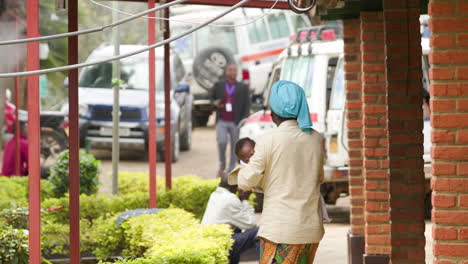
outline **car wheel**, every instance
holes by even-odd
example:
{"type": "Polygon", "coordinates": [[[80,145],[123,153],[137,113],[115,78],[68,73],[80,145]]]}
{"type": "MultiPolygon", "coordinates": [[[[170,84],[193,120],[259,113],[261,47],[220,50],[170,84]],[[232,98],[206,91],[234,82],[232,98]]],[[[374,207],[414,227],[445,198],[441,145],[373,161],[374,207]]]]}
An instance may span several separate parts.
{"type": "MultiPolygon", "coordinates": [[[[180,156],[180,136],[179,129],[177,129],[172,136],[172,143],[171,147],[172,157],[172,163],[174,163],[178,161],[180,156]]],[[[165,161],[165,150],[163,151],[158,151],[158,161],[163,162],[165,161]]]]}
{"type": "Polygon", "coordinates": [[[184,151],[188,151],[191,149],[192,139],[192,126],[193,128],[192,122],[190,119],[187,124],[187,126],[184,132],[181,134],[180,139],[180,150],[184,151]]]}

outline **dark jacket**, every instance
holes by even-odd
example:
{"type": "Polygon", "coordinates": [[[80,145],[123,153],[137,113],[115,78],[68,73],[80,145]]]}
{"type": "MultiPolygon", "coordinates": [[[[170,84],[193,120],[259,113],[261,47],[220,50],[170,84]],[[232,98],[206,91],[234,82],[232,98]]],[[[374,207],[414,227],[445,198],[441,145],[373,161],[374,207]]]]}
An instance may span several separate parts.
{"type": "MultiPolygon", "coordinates": [[[[236,124],[239,124],[239,122],[250,115],[250,103],[251,99],[248,87],[244,84],[236,81],[236,88],[234,92],[233,106],[234,118],[236,124]]],[[[215,84],[212,91],[212,95],[211,99],[213,104],[215,100],[221,99],[222,104],[225,104],[225,97],[226,89],[225,87],[226,81],[220,81],[215,84]]],[[[221,111],[220,109],[216,109],[216,123],[219,120],[221,111]]]]}

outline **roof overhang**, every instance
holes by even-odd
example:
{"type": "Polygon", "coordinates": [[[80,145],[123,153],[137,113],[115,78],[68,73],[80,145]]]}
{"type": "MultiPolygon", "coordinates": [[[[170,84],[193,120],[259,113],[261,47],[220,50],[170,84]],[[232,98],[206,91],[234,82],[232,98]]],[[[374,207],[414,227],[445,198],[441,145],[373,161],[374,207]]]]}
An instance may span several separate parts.
{"type": "MultiPolygon", "coordinates": [[[[237,0],[189,0],[183,4],[187,4],[206,5],[227,6],[232,6],[241,1],[237,0]]],[[[275,0],[251,0],[242,7],[261,8],[270,8],[275,2],[275,0]]],[[[274,9],[289,9],[289,6],[286,0],[279,0],[277,4],[275,5],[274,9]]],[[[123,0],[121,1],[134,2],[147,2],[147,0],[123,0]]],[[[164,1],[158,0],[156,1],[161,3],[166,2],[172,2],[170,1],[164,1]]]]}

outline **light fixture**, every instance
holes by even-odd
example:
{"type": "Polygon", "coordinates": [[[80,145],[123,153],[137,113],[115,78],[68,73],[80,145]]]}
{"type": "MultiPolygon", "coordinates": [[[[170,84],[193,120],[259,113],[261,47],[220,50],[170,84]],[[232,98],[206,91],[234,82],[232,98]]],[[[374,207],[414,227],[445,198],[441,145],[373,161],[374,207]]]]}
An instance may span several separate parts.
{"type": "Polygon", "coordinates": [[[288,3],[291,10],[297,13],[304,13],[308,11],[313,8],[316,4],[316,0],[288,0],[288,3]]]}

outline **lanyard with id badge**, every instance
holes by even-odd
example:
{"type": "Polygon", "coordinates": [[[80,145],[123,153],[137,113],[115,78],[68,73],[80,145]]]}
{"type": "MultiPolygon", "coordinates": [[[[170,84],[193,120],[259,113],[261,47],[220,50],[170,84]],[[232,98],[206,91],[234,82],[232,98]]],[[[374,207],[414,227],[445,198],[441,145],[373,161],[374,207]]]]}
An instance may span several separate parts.
{"type": "Polygon", "coordinates": [[[231,112],[233,111],[232,98],[236,87],[235,84],[231,85],[230,85],[226,82],[225,88],[226,87],[227,98],[225,106],[225,111],[227,112],[231,112]]]}

